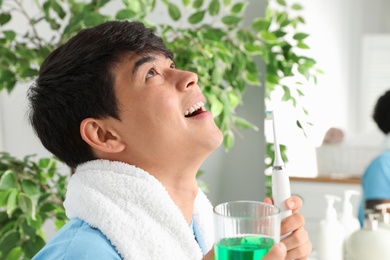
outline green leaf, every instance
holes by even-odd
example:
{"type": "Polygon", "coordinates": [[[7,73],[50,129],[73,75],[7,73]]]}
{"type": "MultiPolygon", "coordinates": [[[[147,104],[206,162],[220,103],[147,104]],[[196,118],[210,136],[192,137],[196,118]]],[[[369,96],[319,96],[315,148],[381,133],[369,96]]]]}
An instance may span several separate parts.
{"type": "Polygon", "coordinates": [[[205,11],[199,11],[193,14],[188,18],[188,22],[191,24],[196,24],[202,21],[204,17],[205,13],[205,11]]]}
{"type": "Polygon", "coordinates": [[[246,6],[246,2],[242,2],[244,3],[237,3],[232,6],[231,11],[232,14],[239,14],[243,12],[245,10],[246,6]]]}
{"type": "Polygon", "coordinates": [[[226,15],[228,16],[224,16],[221,20],[225,25],[232,26],[237,25],[241,20],[241,18],[236,16],[230,15],[226,15]]]}
{"type": "Polygon", "coordinates": [[[4,258],[1,259],[9,259],[4,257],[7,256],[11,250],[19,244],[20,238],[19,232],[14,230],[11,230],[5,234],[4,235],[1,239],[0,241],[0,245],[1,253],[3,254],[4,258]]]}
{"type": "Polygon", "coordinates": [[[281,26],[282,27],[284,26],[288,24],[284,24],[286,20],[288,23],[288,17],[287,13],[283,12],[282,12],[278,14],[276,19],[277,23],[279,23],[281,26]],[[283,23],[283,26],[282,25],[283,23]]]}
{"type": "Polygon", "coordinates": [[[20,74],[20,77],[23,78],[29,78],[34,77],[38,75],[38,70],[29,68],[24,69],[20,74]]]}
{"type": "Polygon", "coordinates": [[[224,107],[222,103],[223,102],[220,102],[214,94],[209,94],[211,95],[206,94],[208,101],[207,103],[210,104],[210,111],[213,115],[215,117],[219,116],[222,112],[224,107]]]}
{"type": "Polygon", "coordinates": [[[18,247],[15,247],[11,250],[6,258],[7,259],[21,259],[22,254],[23,252],[21,247],[17,246],[18,247]]]}
{"type": "Polygon", "coordinates": [[[18,203],[20,208],[26,215],[31,217],[33,219],[31,220],[36,220],[35,214],[36,216],[36,210],[35,206],[33,202],[29,196],[23,193],[19,193],[18,199],[18,203]]]}
{"type": "Polygon", "coordinates": [[[305,33],[296,33],[293,37],[293,39],[298,40],[302,40],[308,37],[309,35],[305,33]]]}
{"type": "Polygon", "coordinates": [[[302,42],[298,42],[297,45],[298,48],[305,49],[310,49],[309,46],[302,42]]]}
{"type": "Polygon", "coordinates": [[[261,83],[257,75],[257,74],[252,73],[248,71],[244,71],[243,76],[243,77],[247,83],[252,85],[259,86],[261,85],[261,83]]]}
{"type": "Polygon", "coordinates": [[[10,190],[0,190],[0,208],[1,208],[7,205],[8,196],[10,192],[10,190]]]}
{"type": "Polygon", "coordinates": [[[212,16],[218,15],[220,10],[220,4],[219,0],[212,0],[210,3],[208,10],[209,14],[212,16]]]}
{"type": "Polygon", "coordinates": [[[0,181],[0,190],[7,190],[13,188],[15,185],[15,174],[12,170],[8,170],[2,174],[0,181]]]}
{"type": "Polygon", "coordinates": [[[32,217],[30,216],[26,216],[27,221],[28,225],[36,229],[40,229],[42,227],[42,223],[43,223],[41,215],[37,214],[36,216],[36,220],[32,219],[32,217]]]}
{"type": "Polygon", "coordinates": [[[193,4],[193,8],[197,10],[198,9],[204,4],[204,0],[195,0],[193,4]]]}
{"type": "Polygon", "coordinates": [[[228,6],[232,5],[231,4],[231,0],[223,0],[223,3],[225,7],[228,6]]]}
{"type": "Polygon", "coordinates": [[[181,16],[181,13],[178,7],[175,5],[171,3],[169,3],[168,6],[168,12],[171,18],[175,21],[179,20],[181,16]]]}
{"type": "Polygon", "coordinates": [[[281,30],[277,30],[272,32],[276,37],[281,38],[283,37],[288,33],[281,30]]]}
{"type": "Polygon", "coordinates": [[[56,12],[61,19],[63,19],[64,18],[66,14],[62,7],[58,3],[56,0],[52,0],[50,1],[52,9],[56,12]]]}
{"type": "Polygon", "coordinates": [[[262,47],[261,45],[250,42],[245,42],[243,45],[244,49],[247,53],[252,55],[261,54],[262,52],[262,47]]]}
{"type": "Polygon", "coordinates": [[[13,41],[16,37],[16,33],[13,31],[3,31],[3,32],[5,36],[8,41],[13,41]]]}
{"type": "Polygon", "coordinates": [[[285,0],[277,0],[277,3],[283,6],[286,6],[286,4],[285,0]]]}
{"type": "Polygon", "coordinates": [[[38,236],[36,236],[35,239],[30,239],[25,241],[22,245],[23,250],[25,253],[27,258],[30,259],[34,257],[38,252],[41,249],[45,246],[45,242],[42,237],[38,236]]]}
{"type": "Polygon", "coordinates": [[[133,18],[137,15],[137,13],[130,9],[123,9],[117,12],[115,17],[117,18],[115,19],[122,20],[129,20],[133,18]]]}
{"type": "Polygon", "coordinates": [[[299,16],[298,15],[297,20],[303,24],[305,24],[305,19],[303,17],[299,16]]]}
{"type": "Polygon", "coordinates": [[[107,18],[104,16],[98,13],[87,13],[87,14],[84,21],[86,26],[89,27],[95,26],[106,21],[107,18]]]}
{"type": "Polygon", "coordinates": [[[220,84],[223,78],[223,75],[224,71],[223,67],[217,66],[213,68],[212,73],[212,82],[215,84],[220,84]]]}
{"type": "Polygon", "coordinates": [[[237,117],[233,117],[233,122],[238,128],[243,129],[252,129],[256,131],[260,130],[258,128],[250,122],[243,118],[237,117]]]}
{"type": "Polygon", "coordinates": [[[28,225],[28,223],[26,219],[23,222],[23,224],[21,226],[22,229],[24,234],[28,236],[29,236],[30,239],[34,239],[37,234],[38,231],[39,233],[39,229],[36,229],[28,225]]]}
{"type": "Polygon", "coordinates": [[[21,183],[22,191],[27,194],[27,195],[32,196],[39,194],[40,194],[40,190],[38,186],[35,183],[30,180],[22,180],[21,183]]]}
{"type": "Polygon", "coordinates": [[[229,101],[230,107],[235,108],[236,108],[238,104],[239,104],[241,99],[239,97],[237,94],[231,91],[228,94],[229,101]]]}
{"type": "Polygon", "coordinates": [[[298,4],[299,3],[295,3],[290,7],[294,10],[297,10],[298,11],[303,9],[302,5],[298,4]]]}
{"type": "Polygon", "coordinates": [[[42,212],[50,212],[54,210],[55,208],[56,210],[56,204],[54,203],[48,202],[44,204],[40,207],[39,211],[42,212]]]}
{"type": "Polygon", "coordinates": [[[224,146],[226,151],[228,151],[233,147],[235,140],[234,133],[230,130],[228,130],[224,135],[224,141],[223,139],[224,146]]]}
{"type": "Polygon", "coordinates": [[[298,119],[297,121],[296,119],[296,126],[297,124],[298,128],[303,129],[301,124],[298,119]]]}
{"type": "Polygon", "coordinates": [[[275,34],[272,33],[267,31],[264,31],[260,32],[260,37],[266,42],[271,43],[277,41],[278,39],[275,34]]]}
{"type": "Polygon", "coordinates": [[[12,189],[8,197],[7,202],[7,213],[9,218],[11,218],[13,211],[17,208],[18,202],[17,200],[18,196],[18,190],[14,188],[15,189],[12,189]]]}
{"type": "Polygon", "coordinates": [[[183,5],[186,7],[188,7],[190,5],[191,1],[192,0],[182,0],[183,5]]]}
{"type": "Polygon", "coordinates": [[[49,158],[40,158],[38,164],[40,168],[44,168],[44,169],[48,168],[51,162],[51,159],[49,158]]]}
{"type": "Polygon", "coordinates": [[[255,18],[257,19],[253,20],[252,25],[253,29],[254,29],[259,32],[262,31],[267,31],[270,26],[270,21],[268,21],[263,18],[255,18]]]}
{"type": "Polygon", "coordinates": [[[4,25],[10,21],[11,19],[11,15],[8,13],[1,13],[0,16],[0,25],[4,25]]]}

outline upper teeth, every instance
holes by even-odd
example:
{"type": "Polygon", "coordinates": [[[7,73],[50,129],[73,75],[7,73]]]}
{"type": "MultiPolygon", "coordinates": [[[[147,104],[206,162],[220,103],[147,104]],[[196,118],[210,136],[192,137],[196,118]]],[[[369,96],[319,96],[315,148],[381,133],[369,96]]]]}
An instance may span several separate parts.
{"type": "Polygon", "coordinates": [[[198,102],[191,107],[185,111],[185,116],[189,115],[201,108],[203,105],[204,107],[204,102],[198,102]]]}

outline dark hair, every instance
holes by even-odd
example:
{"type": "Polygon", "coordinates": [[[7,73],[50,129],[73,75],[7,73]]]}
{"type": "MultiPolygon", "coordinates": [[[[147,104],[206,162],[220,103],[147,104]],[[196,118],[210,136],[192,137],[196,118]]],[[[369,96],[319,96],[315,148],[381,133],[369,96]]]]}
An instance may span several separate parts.
{"type": "Polygon", "coordinates": [[[30,103],[29,120],[45,148],[70,167],[75,167],[81,163],[95,159],[90,147],[82,138],[80,134],[80,123],[86,118],[103,118],[112,117],[120,121],[118,114],[119,109],[114,90],[115,79],[113,70],[120,61],[124,54],[131,53],[142,55],[150,53],[157,53],[162,54],[169,58],[173,59],[173,53],[166,48],[161,38],[155,35],[152,29],[146,28],[142,23],[123,21],[109,21],[95,27],[82,30],[75,36],[52,52],[46,59],[41,66],[37,80],[29,89],[28,96],[30,103]]]}
{"type": "Polygon", "coordinates": [[[383,133],[388,134],[390,131],[390,90],[388,90],[379,98],[376,104],[374,109],[373,118],[379,128],[383,133]]]}

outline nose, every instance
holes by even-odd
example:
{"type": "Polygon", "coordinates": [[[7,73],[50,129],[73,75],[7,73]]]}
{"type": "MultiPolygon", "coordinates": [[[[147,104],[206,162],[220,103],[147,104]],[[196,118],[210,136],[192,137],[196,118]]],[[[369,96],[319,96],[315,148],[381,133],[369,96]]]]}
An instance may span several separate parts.
{"type": "Polygon", "coordinates": [[[198,81],[198,75],[195,73],[188,71],[186,71],[178,70],[178,78],[176,84],[177,88],[181,91],[184,91],[189,88],[192,87],[196,86],[198,81]]]}

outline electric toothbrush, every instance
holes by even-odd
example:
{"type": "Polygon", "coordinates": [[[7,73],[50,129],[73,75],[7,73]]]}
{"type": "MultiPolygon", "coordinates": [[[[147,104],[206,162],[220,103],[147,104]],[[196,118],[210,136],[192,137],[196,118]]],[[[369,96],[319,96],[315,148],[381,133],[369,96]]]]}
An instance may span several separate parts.
{"type": "MultiPolygon", "coordinates": [[[[291,197],[290,184],[289,177],[285,169],[285,165],[283,161],[281,156],[280,149],[277,139],[276,133],[275,114],[274,109],[272,112],[273,127],[274,141],[274,160],[272,172],[272,194],[274,205],[281,210],[281,219],[284,219],[292,214],[291,210],[287,209],[286,204],[286,200],[291,197]]],[[[286,234],[287,237],[290,234],[286,234]]]]}

